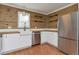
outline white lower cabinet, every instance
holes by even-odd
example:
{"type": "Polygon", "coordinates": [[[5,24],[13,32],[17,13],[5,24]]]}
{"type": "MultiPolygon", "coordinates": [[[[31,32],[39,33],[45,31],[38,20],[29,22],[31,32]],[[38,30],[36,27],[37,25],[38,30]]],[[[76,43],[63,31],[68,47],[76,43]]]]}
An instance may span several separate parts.
{"type": "Polygon", "coordinates": [[[46,39],[50,38],[48,36],[48,32],[41,32],[41,44],[45,43],[49,40],[46,39]]]}
{"type": "Polygon", "coordinates": [[[49,44],[54,45],[52,46],[58,47],[58,33],[56,32],[49,32],[48,36],[50,38],[48,39],[47,39],[49,44]]]}
{"type": "Polygon", "coordinates": [[[18,40],[19,36],[18,34],[9,34],[11,35],[7,34],[4,34],[2,41],[2,52],[4,52],[16,49],[17,47],[18,49],[18,44],[19,38],[18,40]]]}
{"type": "Polygon", "coordinates": [[[56,32],[47,32],[43,31],[45,32],[41,32],[41,43],[43,44],[44,43],[48,43],[56,47],[58,47],[58,33],[56,32]]]}
{"type": "Polygon", "coordinates": [[[32,35],[31,34],[29,35],[22,34],[24,35],[16,34],[8,34],[3,36],[2,45],[2,52],[7,52],[20,49],[27,48],[32,46],[32,35]]]}
{"type": "Polygon", "coordinates": [[[21,42],[20,46],[23,47],[31,47],[32,45],[32,35],[30,34],[23,34],[25,35],[20,35],[20,40],[19,41],[21,42]]]}

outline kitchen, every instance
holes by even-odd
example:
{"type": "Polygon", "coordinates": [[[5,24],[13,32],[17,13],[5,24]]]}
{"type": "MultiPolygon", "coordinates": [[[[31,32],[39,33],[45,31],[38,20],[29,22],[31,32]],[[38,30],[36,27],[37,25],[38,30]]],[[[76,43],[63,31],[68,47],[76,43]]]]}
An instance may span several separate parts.
{"type": "MultiPolygon", "coordinates": [[[[71,54],[69,55],[73,54],[75,55],[79,54],[78,51],[78,34],[77,32],[78,28],[77,24],[78,24],[77,16],[78,12],[78,4],[69,3],[65,4],[67,3],[58,3],[59,7],[56,8],[52,5],[57,5],[57,2],[56,4],[50,3],[52,4],[31,4],[27,3],[25,4],[21,3],[17,4],[18,3],[12,4],[14,3],[10,4],[8,3],[6,4],[0,4],[0,54],[7,54],[12,52],[16,52],[24,49],[31,49],[32,47],[41,45],[46,44],[51,45],[51,47],[55,47],[57,49],[55,54],[53,55],[67,54],[71,54]],[[44,11],[47,6],[53,6],[53,9],[55,9],[56,10],[48,14],[45,14],[46,10],[44,13],[44,11]],[[41,7],[42,5],[44,10],[40,12],[37,12],[37,8],[39,10],[43,9],[40,7],[41,8],[37,7],[40,5],[41,7]],[[76,21],[73,20],[72,23],[74,22],[75,25],[71,25],[71,21],[68,20],[71,19],[75,19],[76,21]],[[73,40],[76,42],[74,43],[73,41],[69,41],[63,40],[65,39],[69,39],[69,40],[74,39],[73,38],[77,40],[73,40]],[[28,9],[29,8],[36,8],[36,11],[28,9]],[[63,20],[62,22],[62,19],[66,19],[68,21],[63,20]],[[64,39],[61,36],[65,35],[64,39]],[[69,18],[70,16],[71,14],[72,16],[73,17],[69,18]],[[63,26],[63,23],[67,23],[65,24],[63,26]],[[67,37],[70,36],[70,39],[68,38],[67,37]],[[61,34],[64,33],[66,34],[61,34]],[[59,53],[56,52],[58,51],[59,53]],[[61,50],[61,54],[60,52],[61,50]],[[71,35],[68,35],[69,34],[71,35]]],[[[49,56],[52,53],[48,53],[49,56]]],[[[50,8],[51,10],[51,7],[49,7],[50,8]]],[[[51,52],[54,50],[50,51],[51,52]]],[[[18,53],[13,53],[16,54],[18,53]]],[[[26,52],[25,54],[27,54],[26,52]]],[[[45,54],[44,52],[43,54],[45,54]]]]}

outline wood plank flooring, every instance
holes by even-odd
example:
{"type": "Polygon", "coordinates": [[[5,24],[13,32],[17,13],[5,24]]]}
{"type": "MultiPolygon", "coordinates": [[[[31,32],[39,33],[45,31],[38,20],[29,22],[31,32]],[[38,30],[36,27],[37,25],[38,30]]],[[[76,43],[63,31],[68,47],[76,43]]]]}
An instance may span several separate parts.
{"type": "Polygon", "coordinates": [[[28,48],[21,50],[17,51],[7,54],[8,55],[63,55],[65,54],[61,52],[56,48],[48,44],[44,44],[42,45],[37,45],[30,48],[28,48]]]}

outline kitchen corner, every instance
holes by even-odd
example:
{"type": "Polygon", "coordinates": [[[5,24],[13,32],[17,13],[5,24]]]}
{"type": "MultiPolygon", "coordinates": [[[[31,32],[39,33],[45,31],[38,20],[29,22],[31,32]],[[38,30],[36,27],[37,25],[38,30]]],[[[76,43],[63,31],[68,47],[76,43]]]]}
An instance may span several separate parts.
{"type": "Polygon", "coordinates": [[[58,29],[56,28],[38,28],[40,29],[36,28],[38,29],[30,29],[32,32],[33,33],[35,34],[32,34],[33,38],[33,41],[31,41],[35,43],[35,44],[41,44],[48,43],[56,47],[58,47],[58,29]],[[36,43],[34,42],[36,41],[36,43]],[[35,37],[36,37],[36,38],[35,39],[35,37]],[[41,37],[41,38],[40,39],[40,37],[41,37]],[[52,38],[53,38],[53,39],[52,40],[52,38]],[[38,43],[38,41],[39,41],[39,42],[38,43]]]}
{"type": "Polygon", "coordinates": [[[55,55],[60,54],[58,55],[65,54],[63,55],[67,54],[71,55],[76,54],[74,55],[79,54],[78,51],[79,49],[76,48],[79,48],[78,45],[79,40],[78,39],[79,35],[78,30],[79,25],[78,27],[77,25],[79,21],[78,18],[79,14],[78,5],[79,5],[77,2],[76,4],[70,3],[49,3],[51,4],[45,3],[47,4],[42,3],[38,4],[39,3],[35,4],[37,3],[32,4],[30,3],[31,4],[24,3],[26,4],[16,3],[10,3],[12,4],[6,3],[8,4],[2,3],[4,4],[0,4],[0,54],[7,54],[11,55],[11,53],[15,55],[18,54],[24,54],[22,55],[30,54],[34,55],[35,54],[49,54],[47,55],[51,54],[55,55]],[[34,11],[36,9],[37,12],[29,10],[33,8],[34,11]],[[49,13],[53,11],[56,11],[52,13],[49,13]],[[20,7],[22,8],[17,8],[20,7]],[[12,6],[13,5],[15,6],[12,6]],[[58,7],[55,7],[56,6],[58,7]],[[17,52],[18,51],[20,52],[17,52]]]}
{"type": "Polygon", "coordinates": [[[58,37],[57,33],[57,29],[49,29],[45,28],[43,29],[26,29],[26,31],[25,31],[22,29],[0,29],[0,36],[1,34],[0,38],[0,42],[2,42],[1,46],[2,45],[1,47],[2,51],[1,51],[3,54],[10,53],[10,52],[22,49],[30,47],[33,45],[39,44],[50,43],[51,43],[51,45],[53,41],[53,45],[58,46],[57,43],[58,45],[57,40],[57,35],[58,37]],[[54,40],[51,39],[54,37],[54,40]],[[47,37],[50,36],[50,38],[47,37]],[[37,39],[38,39],[38,40],[37,41],[37,39]],[[49,41],[50,39],[50,42],[49,41]]]}

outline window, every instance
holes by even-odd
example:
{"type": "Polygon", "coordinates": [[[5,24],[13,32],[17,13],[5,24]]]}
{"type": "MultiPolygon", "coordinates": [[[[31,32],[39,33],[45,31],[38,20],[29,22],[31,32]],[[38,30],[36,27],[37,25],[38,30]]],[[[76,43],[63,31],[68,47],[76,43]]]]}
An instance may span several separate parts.
{"type": "Polygon", "coordinates": [[[26,27],[24,28],[28,29],[30,28],[30,14],[23,12],[18,12],[18,28],[22,29],[22,28],[26,27]]]}

